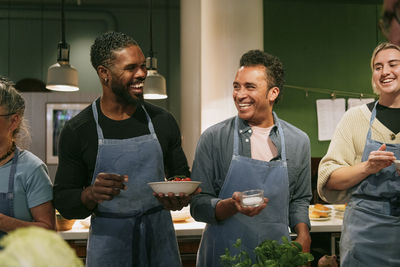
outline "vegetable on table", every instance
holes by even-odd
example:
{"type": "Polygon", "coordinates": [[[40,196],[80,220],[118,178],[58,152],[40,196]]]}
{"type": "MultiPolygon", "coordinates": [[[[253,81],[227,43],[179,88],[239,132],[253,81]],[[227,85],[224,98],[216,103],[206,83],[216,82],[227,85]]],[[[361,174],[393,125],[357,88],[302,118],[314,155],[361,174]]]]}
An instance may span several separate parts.
{"type": "Polygon", "coordinates": [[[225,254],[221,256],[221,262],[224,266],[229,267],[233,266],[236,267],[290,267],[303,265],[313,260],[314,258],[311,254],[302,252],[302,247],[297,241],[288,241],[287,237],[282,237],[282,243],[280,244],[275,240],[266,240],[264,241],[254,249],[255,261],[253,264],[248,252],[241,249],[241,240],[237,239],[236,243],[232,245],[240,251],[237,255],[232,255],[227,247],[225,254]]]}

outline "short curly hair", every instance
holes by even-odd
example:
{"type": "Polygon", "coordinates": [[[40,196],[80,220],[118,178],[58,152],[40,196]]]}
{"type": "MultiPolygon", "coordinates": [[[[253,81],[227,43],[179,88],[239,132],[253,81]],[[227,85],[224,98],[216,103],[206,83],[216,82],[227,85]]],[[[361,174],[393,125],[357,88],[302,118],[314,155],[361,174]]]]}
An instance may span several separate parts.
{"type": "Polygon", "coordinates": [[[92,66],[97,70],[97,66],[102,65],[108,67],[111,63],[114,58],[114,54],[113,52],[133,45],[138,46],[138,43],[131,37],[123,33],[119,32],[106,32],[96,38],[91,48],[90,54],[92,66]]]}
{"type": "Polygon", "coordinates": [[[275,101],[277,103],[281,96],[283,91],[284,81],[284,70],[283,65],[279,58],[267,53],[260,50],[251,50],[242,55],[240,62],[240,67],[247,67],[252,66],[261,65],[266,67],[266,75],[269,87],[268,89],[274,87],[278,87],[280,91],[278,96],[275,101]]]}

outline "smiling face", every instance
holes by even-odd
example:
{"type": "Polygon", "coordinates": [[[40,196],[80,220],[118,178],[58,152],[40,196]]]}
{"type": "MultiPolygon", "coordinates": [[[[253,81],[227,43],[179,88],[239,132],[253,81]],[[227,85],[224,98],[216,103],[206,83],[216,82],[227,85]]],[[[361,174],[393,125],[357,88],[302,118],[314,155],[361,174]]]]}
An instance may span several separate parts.
{"type": "Polygon", "coordinates": [[[373,67],[372,80],[374,89],[381,97],[392,98],[400,96],[400,51],[396,49],[391,48],[382,50],[377,53],[373,62],[373,67]]]}
{"type": "Polygon", "coordinates": [[[123,104],[136,104],[143,100],[143,93],[144,81],[147,75],[147,70],[145,64],[145,57],[139,46],[133,45],[114,52],[114,58],[110,67],[111,77],[110,82],[112,91],[116,97],[117,101],[123,104]]]}
{"type": "Polygon", "coordinates": [[[240,118],[247,121],[251,126],[266,127],[273,125],[272,108],[275,100],[279,93],[279,89],[275,86],[268,90],[268,83],[266,75],[266,67],[261,65],[257,65],[255,66],[245,66],[240,68],[237,72],[233,85],[233,98],[240,118]]]}

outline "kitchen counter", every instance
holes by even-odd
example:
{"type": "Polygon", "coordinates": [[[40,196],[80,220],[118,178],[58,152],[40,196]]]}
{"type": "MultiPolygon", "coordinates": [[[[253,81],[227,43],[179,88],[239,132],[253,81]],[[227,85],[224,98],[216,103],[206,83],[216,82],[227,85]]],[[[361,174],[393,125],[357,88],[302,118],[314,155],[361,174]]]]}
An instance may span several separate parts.
{"type": "MultiPolygon", "coordinates": [[[[329,220],[315,221],[311,220],[311,232],[334,232],[338,233],[341,232],[342,219],[336,217],[336,212],[333,208],[333,205],[325,205],[332,208],[332,213],[329,220]]],[[[202,222],[197,222],[191,218],[187,220],[182,222],[175,222],[174,226],[177,237],[198,236],[200,237],[206,224],[202,222]]],[[[65,240],[79,240],[88,238],[88,219],[82,221],[80,220],[76,220],[71,230],[58,232],[65,240]]]]}
{"type": "MultiPolygon", "coordinates": [[[[196,221],[191,218],[182,222],[175,222],[174,224],[175,232],[178,237],[197,236],[201,236],[203,230],[205,226],[205,223],[196,221]]],[[[76,220],[71,230],[58,232],[64,240],[85,240],[88,238],[89,230],[86,222],[89,220],[87,219],[83,220],[76,220]]]]}

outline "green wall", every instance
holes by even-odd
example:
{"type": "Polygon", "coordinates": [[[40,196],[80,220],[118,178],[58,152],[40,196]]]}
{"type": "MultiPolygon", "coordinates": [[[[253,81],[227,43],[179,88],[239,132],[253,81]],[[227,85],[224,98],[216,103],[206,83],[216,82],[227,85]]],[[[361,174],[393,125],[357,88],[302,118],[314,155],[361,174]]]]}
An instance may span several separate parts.
{"type": "MultiPolygon", "coordinates": [[[[381,1],[356,0],[342,1],[314,1],[264,0],[264,47],[266,51],[279,57],[285,65],[287,85],[362,93],[372,95],[372,89],[370,83],[371,75],[369,64],[371,54],[376,45],[382,40],[377,24],[381,10],[381,1]]],[[[312,154],[313,157],[322,157],[326,152],[330,141],[318,141],[316,100],[330,98],[330,93],[316,93],[308,91],[308,97],[305,91],[285,87],[282,100],[274,107],[279,117],[293,124],[307,133],[310,137],[312,154]]],[[[338,98],[349,98],[337,94],[338,98]]]]}
{"type": "MultiPolygon", "coordinates": [[[[57,56],[57,45],[61,38],[60,2],[52,4],[44,4],[42,0],[27,4],[21,4],[9,1],[0,5],[0,28],[1,32],[0,53],[0,75],[7,76],[15,82],[25,78],[33,78],[46,82],[47,76],[47,68],[56,62],[57,56]]],[[[71,1],[66,1],[65,11],[66,25],[66,40],[70,45],[70,62],[78,71],[80,92],[92,93],[97,92],[101,95],[101,87],[96,73],[90,63],[90,47],[96,37],[103,32],[110,30],[120,31],[131,35],[140,45],[145,55],[148,56],[150,39],[149,34],[149,1],[126,1],[126,4],[117,3],[101,4],[87,4],[84,0],[80,6],[71,1]]],[[[180,19],[179,0],[153,0],[153,49],[158,60],[158,70],[166,79],[169,98],[165,100],[150,101],[171,111],[179,123],[180,117],[180,19]]]]}

